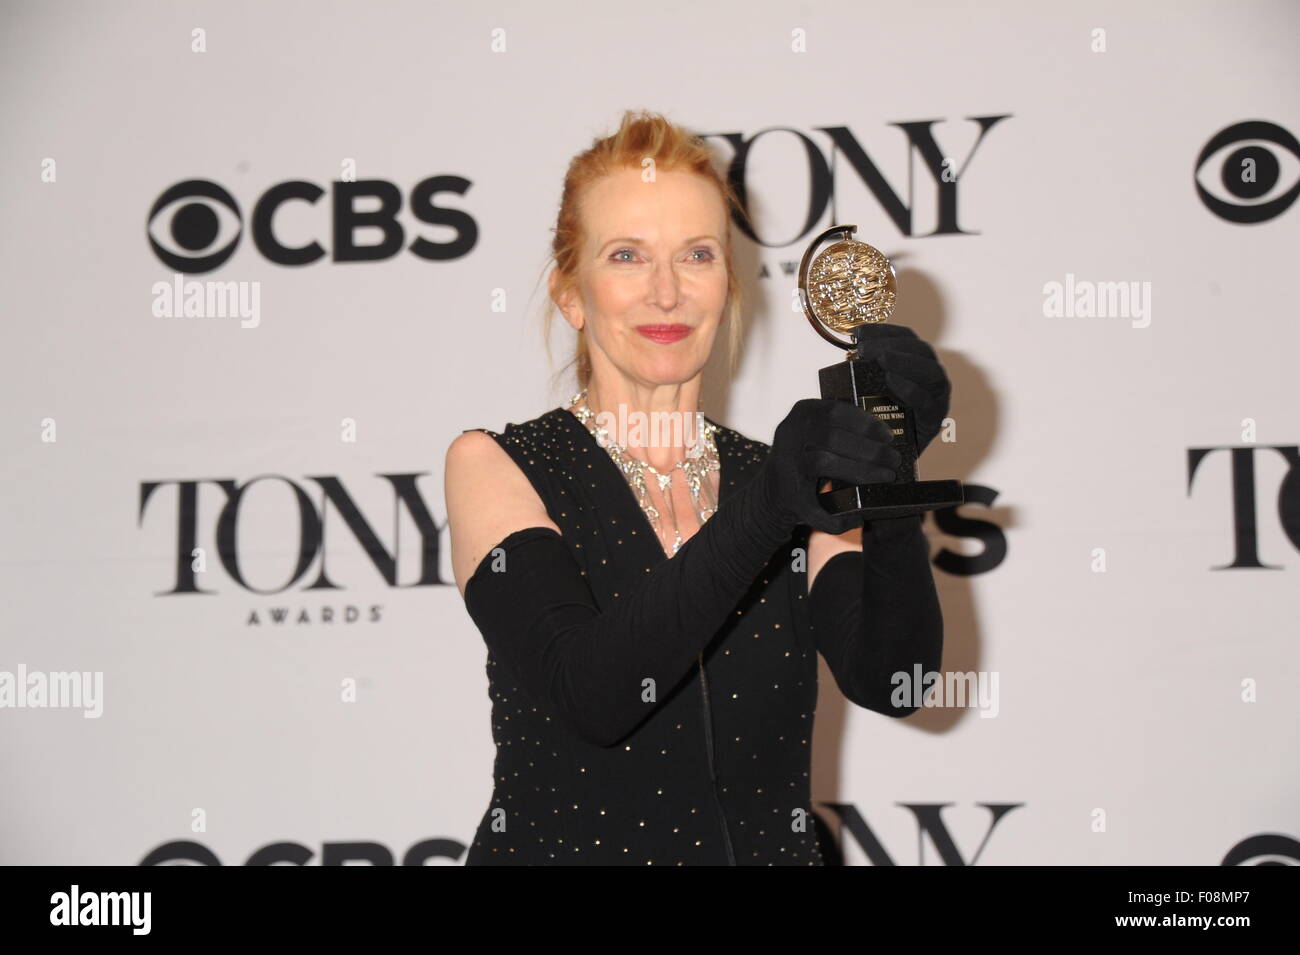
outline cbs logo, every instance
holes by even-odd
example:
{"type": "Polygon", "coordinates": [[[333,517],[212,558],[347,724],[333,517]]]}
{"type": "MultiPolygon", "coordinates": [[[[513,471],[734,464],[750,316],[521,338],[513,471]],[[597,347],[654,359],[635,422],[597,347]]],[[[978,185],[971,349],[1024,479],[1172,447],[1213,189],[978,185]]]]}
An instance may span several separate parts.
{"type": "MultiPolygon", "coordinates": [[[[384,180],[333,181],[328,203],[319,202],[327,192],[313,182],[289,181],[274,185],[257,200],[251,215],[252,242],[264,258],[279,265],[298,266],[310,264],[328,255],[336,262],[377,261],[394,257],[405,247],[412,253],[427,260],[444,261],[467,255],[479,238],[476,221],[465,211],[438,205],[435,200],[442,192],[463,196],[473,183],[456,175],[438,175],[419,182],[411,192],[407,210],[418,222],[451,230],[452,238],[439,242],[417,235],[407,246],[405,229],[397,217],[403,205],[400,189],[384,180]],[[313,236],[329,235],[329,251],[313,236]]],[[[244,216],[233,196],[216,182],[195,179],[176,183],[160,195],[150,210],[146,232],[154,253],[171,270],[186,274],[208,273],[224,264],[234,253],[244,232],[244,216]]]]}
{"type": "Polygon", "coordinates": [[[1255,224],[1275,218],[1288,209],[1300,194],[1300,176],[1296,173],[1300,164],[1300,142],[1286,129],[1266,121],[1254,120],[1235,124],[1220,131],[1212,137],[1199,154],[1194,172],[1194,180],[1198,196],[1211,212],[1228,221],[1241,224],[1255,224]],[[1280,191],[1284,165],[1289,170],[1290,188],[1280,191]],[[1223,191],[1222,196],[1211,192],[1210,184],[1223,191]],[[1206,182],[1202,182],[1201,171],[1208,166],[1206,182]],[[1284,148],[1286,153],[1266,145],[1270,143],[1284,148]]]}

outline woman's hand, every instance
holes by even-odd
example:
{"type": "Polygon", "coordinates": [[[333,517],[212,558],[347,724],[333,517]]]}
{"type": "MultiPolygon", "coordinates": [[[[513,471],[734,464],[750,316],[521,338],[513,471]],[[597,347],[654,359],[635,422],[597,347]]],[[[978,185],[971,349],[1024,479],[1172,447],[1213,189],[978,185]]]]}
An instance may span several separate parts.
{"type": "Polygon", "coordinates": [[[875,359],[885,372],[886,386],[904,404],[914,412],[918,457],[937,434],[949,409],[951,384],[932,348],[907,327],[897,325],[877,324],[865,326],[858,334],[863,344],[857,349],[860,359],[875,359]]]}
{"type": "Polygon", "coordinates": [[[816,494],[823,479],[830,478],[856,485],[893,482],[901,458],[891,445],[892,435],[889,427],[863,408],[841,399],[806,399],[798,401],[776,429],[771,451],[758,477],[764,483],[768,502],[791,526],[802,524],[837,535],[862,525],[861,513],[831,514],[824,509],[816,494]]]}

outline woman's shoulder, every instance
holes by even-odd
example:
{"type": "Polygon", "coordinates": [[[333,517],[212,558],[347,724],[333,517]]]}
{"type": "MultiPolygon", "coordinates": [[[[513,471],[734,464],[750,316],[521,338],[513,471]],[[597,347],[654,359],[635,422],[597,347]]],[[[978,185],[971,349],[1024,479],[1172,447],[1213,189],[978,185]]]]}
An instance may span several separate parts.
{"type": "Polygon", "coordinates": [[[467,428],[453,441],[453,445],[473,442],[464,453],[489,467],[495,468],[501,463],[502,454],[527,476],[540,495],[547,499],[553,492],[553,483],[548,474],[567,465],[581,446],[573,428],[583,429],[582,424],[566,408],[558,407],[524,421],[505,423],[499,431],[487,427],[467,428]],[[573,423],[567,422],[564,416],[571,418],[573,423]]]}
{"type": "Polygon", "coordinates": [[[547,485],[543,476],[545,462],[519,439],[519,429],[527,423],[512,423],[499,432],[485,427],[464,429],[453,441],[447,452],[444,482],[448,520],[451,532],[453,566],[458,586],[463,594],[470,578],[486,553],[509,535],[521,530],[541,527],[561,532],[550,516],[546,503],[547,485]]]}
{"type": "Polygon", "coordinates": [[[561,421],[560,414],[567,413],[564,408],[558,407],[521,422],[506,422],[500,431],[485,427],[464,428],[461,433],[482,432],[498,440],[516,444],[526,444],[532,442],[538,442],[554,434],[555,430],[561,421]]]}

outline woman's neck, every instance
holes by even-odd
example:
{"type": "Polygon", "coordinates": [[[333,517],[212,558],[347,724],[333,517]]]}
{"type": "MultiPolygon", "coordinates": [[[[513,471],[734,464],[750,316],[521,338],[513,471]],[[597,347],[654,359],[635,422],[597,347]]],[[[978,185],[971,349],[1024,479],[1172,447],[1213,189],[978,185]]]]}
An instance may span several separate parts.
{"type": "Polygon", "coordinates": [[[699,438],[698,419],[700,387],[698,377],[688,382],[645,388],[625,383],[609,383],[592,380],[587,387],[586,404],[597,417],[594,423],[607,429],[611,441],[622,446],[628,453],[661,471],[666,471],[685,458],[688,450],[699,438]]]}

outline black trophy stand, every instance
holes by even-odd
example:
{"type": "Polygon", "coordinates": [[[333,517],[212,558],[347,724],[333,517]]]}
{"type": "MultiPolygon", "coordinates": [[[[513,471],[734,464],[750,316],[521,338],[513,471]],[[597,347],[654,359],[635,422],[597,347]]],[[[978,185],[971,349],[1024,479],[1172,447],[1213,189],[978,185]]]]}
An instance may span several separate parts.
{"type": "MultiPolygon", "coordinates": [[[[885,381],[885,371],[873,360],[850,357],[818,371],[822,398],[850,401],[875,415],[894,431],[892,446],[902,458],[893,482],[865,485],[850,485],[831,480],[831,489],[818,494],[825,511],[835,514],[860,510],[864,520],[902,517],[964,503],[962,483],[956,479],[917,481],[917,450],[913,412],[888,391],[885,381]]],[[[860,336],[865,337],[870,326],[861,326],[852,332],[855,344],[860,344],[860,336]]]]}

